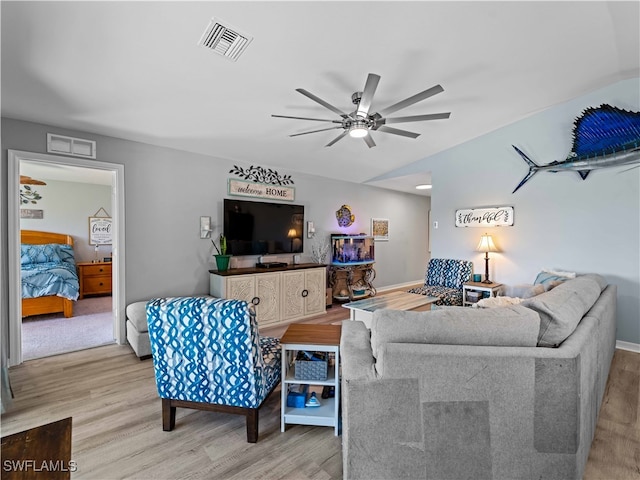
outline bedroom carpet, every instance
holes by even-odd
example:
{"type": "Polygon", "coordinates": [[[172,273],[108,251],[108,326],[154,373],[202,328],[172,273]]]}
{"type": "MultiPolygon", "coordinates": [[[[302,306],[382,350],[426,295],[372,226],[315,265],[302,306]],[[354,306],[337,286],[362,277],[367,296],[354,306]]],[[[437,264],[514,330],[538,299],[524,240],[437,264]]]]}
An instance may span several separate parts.
{"type": "Polygon", "coordinates": [[[34,316],[23,319],[22,326],[22,348],[23,360],[27,360],[95,347],[115,342],[113,333],[112,298],[108,296],[87,298],[75,302],[74,307],[73,317],[65,318],[62,313],[34,316]]]}

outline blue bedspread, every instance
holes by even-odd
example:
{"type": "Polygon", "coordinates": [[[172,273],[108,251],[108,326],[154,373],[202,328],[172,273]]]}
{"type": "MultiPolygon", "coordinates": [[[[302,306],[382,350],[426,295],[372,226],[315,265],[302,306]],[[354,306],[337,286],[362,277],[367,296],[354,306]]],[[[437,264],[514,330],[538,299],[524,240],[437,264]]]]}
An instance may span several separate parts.
{"type": "Polygon", "coordinates": [[[34,298],[51,295],[55,295],[72,300],[77,300],[79,295],[79,283],[72,249],[68,246],[47,245],[41,246],[23,245],[21,262],[22,292],[22,298],[34,298]]]}

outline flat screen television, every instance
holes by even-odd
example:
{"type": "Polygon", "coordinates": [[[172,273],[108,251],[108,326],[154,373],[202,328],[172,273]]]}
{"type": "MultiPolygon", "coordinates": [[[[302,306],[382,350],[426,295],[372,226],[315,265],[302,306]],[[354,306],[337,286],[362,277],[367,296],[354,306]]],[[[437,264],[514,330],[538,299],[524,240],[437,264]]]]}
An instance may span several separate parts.
{"type": "Polygon", "coordinates": [[[228,253],[232,255],[257,255],[299,253],[303,252],[304,206],[300,205],[273,203],[230,199],[224,199],[224,213],[223,230],[227,240],[228,253]]]}

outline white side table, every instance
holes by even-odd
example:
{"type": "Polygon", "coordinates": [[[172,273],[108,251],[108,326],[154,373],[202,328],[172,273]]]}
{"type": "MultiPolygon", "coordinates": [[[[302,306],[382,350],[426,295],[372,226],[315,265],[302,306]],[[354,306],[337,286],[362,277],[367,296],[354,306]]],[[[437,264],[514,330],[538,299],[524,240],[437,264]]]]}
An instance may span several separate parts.
{"type": "Polygon", "coordinates": [[[472,305],[477,302],[471,302],[467,300],[467,295],[469,291],[485,292],[489,292],[489,295],[493,297],[497,296],[499,292],[503,289],[503,285],[499,283],[468,282],[463,284],[463,306],[472,305]]]}
{"type": "Polygon", "coordinates": [[[284,432],[286,424],[295,424],[325,426],[333,426],[335,430],[335,436],[339,435],[340,378],[339,359],[339,350],[341,331],[341,325],[295,324],[291,324],[281,339],[282,360],[281,411],[281,431],[284,432]],[[335,356],[335,361],[333,365],[328,365],[326,380],[295,380],[293,360],[297,350],[324,352],[332,352],[335,356]],[[317,396],[322,406],[298,408],[287,406],[287,395],[291,384],[322,386],[334,386],[335,397],[324,399],[317,396]]]}

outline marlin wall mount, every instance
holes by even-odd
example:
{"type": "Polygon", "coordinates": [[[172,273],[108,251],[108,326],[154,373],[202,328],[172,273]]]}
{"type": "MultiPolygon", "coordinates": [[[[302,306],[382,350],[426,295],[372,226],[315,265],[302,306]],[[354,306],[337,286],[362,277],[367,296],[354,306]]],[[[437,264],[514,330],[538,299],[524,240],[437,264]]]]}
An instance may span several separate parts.
{"type": "Polygon", "coordinates": [[[514,193],[539,171],[546,171],[554,173],[562,171],[576,171],[584,181],[592,170],[640,163],[640,112],[631,112],[604,104],[599,107],[589,107],[575,120],[573,130],[573,148],[565,160],[552,162],[545,165],[538,165],[516,146],[512,146],[529,166],[529,172],[512,192],[514,193]]]}

